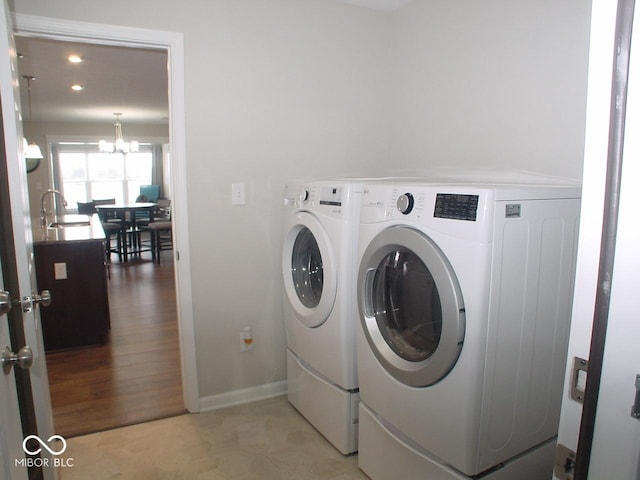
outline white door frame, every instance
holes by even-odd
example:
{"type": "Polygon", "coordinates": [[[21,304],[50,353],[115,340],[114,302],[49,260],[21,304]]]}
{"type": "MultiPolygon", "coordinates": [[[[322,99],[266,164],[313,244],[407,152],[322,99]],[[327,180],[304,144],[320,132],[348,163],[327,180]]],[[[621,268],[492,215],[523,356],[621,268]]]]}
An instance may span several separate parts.
{"type": "Polygon", "coordinates": [[[166,50],[168,54],[171,161],[172,202],[175,207],[172,211],[172,217],[174,224],[174,249],[176,253],[175,265],[179,329],[183,390],[185,405],[188,411],[194,413],[200,410],[195,343],[191,285],[187,195],[186,160],[185,111],[184,100],[184,50],[182,33],[151,30],[129,27],[72,21],[22,14],[15,14],[14,19],[15,33],[20,35],[58,40],[117,46],[159,49],[166,50]]]}
{"type": "MultiPolygon", "coordinates": [[[[635,207],[635,192],[640,175],[637,160],[640,149],[636,134],[640,119],[640,108],[638,85],[640,61],[638,40],[632,36],[631,59],[620,194],[614,265],[609,283],[611,288],[602,370],[590,456],[586,460],[589,478],[637,479],[639,454],[640,424],[630,414],[636,391],[634,379],[639,372],[637,342],[639,330],[637,323],[637,286],[638,282],[637,257],[638,231],[635,207]]],[[[585,386],[583,378],[573,372],[573,357],[590,360],[593,326],[596,309],[596,296],[601,287],[599,275],[599,262],[602,246],[609,144],[612,93],[614,89],[612,70],[618,49],[616,45],[616,16],[619,2],[607,0],[593,0],[591,22],[582,204],[576,280],[564,395],[557,443],[576,453],[581,433],[582,404],[570,398],[572,389],[583,390],[585,386]]],[[[554,479],[566,479],[560,463],[565,457],[558,457],[559,473],[554,479]]],[[[637,27],[640,10],[636,1],[635,22],[637,27]]],[[[584,457],[577,460],[584,466],[584,457]]],[[[586,475],[582,467],[581,478],[586,475]]]]}

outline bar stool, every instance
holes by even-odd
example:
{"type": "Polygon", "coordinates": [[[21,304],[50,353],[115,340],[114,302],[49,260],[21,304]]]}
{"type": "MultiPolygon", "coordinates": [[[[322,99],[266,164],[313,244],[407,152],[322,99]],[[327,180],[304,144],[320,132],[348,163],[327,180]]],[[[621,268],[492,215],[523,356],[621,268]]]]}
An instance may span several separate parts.
{"type": "Polygon", "coordinates": [[[170,200],[166,199],[158,199],[158,208],[154,216],[154,220],[147,225],[150,232],[152,259],[158,264],[160,264],[161,250],[173,249],[172,240],[172,232],[171,209],[170,200]]]}

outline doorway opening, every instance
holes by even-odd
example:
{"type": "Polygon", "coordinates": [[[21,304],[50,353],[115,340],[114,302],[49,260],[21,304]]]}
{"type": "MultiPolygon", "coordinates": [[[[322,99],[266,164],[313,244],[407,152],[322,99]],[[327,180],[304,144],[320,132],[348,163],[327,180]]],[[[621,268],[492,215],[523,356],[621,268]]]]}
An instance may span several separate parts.
{"type": "MultiPolygon", "coordinates": [[[[183,116],[184,106],[184,85],[182,34],[132,29],[125,27],[107,26],[77,22],[67,22],[63,25],[57,20],[38,17],[15,15],[16,35],[28,36],[54,40],[86,41],[86,43],[117,46],[162,49],[167,52],[169,61],[169,99],[171,115],[169,119],[171,152],[171,183],[174,229],[174,244],[175,258],[170,258],[161,268],[173,275],[173,296],[176,310],[179,347],[177,351],[178,360],[173,367],[182,373],[182,385],[183,407],[189,412],[199,412],[199,400],[196,376],[195,341],[193,334],[193,316],[190,303],[191,291],[188,267],[189,263],[188,232],[186,201],[185,135],[183,122],[175,120],[183,116]]],[[[126,273],[132,269],[122,269],[123,281],[128,280],[126,273]]],[[[137,365],[131,364],[128,369],[135,370],[137,365]]],[[[154,268],[151,261],[148,266],[154,268]]]]}
{"type": "Polygon", "coordinates": [[[182,391],[176,300],[172,257],[169,252],[162,252],[162,260],[159,265],[147,259],[120,263],[114,260],[108,285],[111,327],[104,344],[69,350],[48,352],[46,356],[51,395],[55,432],[66,438],[185,413],[182,391]]]}

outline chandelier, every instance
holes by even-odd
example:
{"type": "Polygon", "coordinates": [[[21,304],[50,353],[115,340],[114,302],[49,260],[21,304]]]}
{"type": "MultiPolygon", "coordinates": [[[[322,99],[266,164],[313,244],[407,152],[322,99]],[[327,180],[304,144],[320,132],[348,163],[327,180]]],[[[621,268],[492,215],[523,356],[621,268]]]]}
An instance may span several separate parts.
{"type": "Polygon", "coordinates": [[[114,124],[115,130],[115,137],[114,141],[99,140],[99,151],[105,153],[117,153],[126,154],[132,152],[134,153],[139,151],[139,144],[137,141],[125,142],[122,133],[122,127],[120,120],[121,113],[114,113],[116,120],[114,124]]]}

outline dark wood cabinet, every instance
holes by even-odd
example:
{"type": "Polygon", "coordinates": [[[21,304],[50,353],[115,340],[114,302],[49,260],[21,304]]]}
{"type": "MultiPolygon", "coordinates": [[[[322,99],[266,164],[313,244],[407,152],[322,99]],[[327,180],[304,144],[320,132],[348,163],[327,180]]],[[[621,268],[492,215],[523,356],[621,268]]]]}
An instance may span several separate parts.
{"type": "Polygon", "coordinates": [[[34,243],[34,252],[38,289],[51,291],[52,302],[50,306],[40,308],[45,349],[47,351],[79,347],[103,343],[110,327],[109,306],[104,244],[102,239],[90,240],[34,243]]]}

